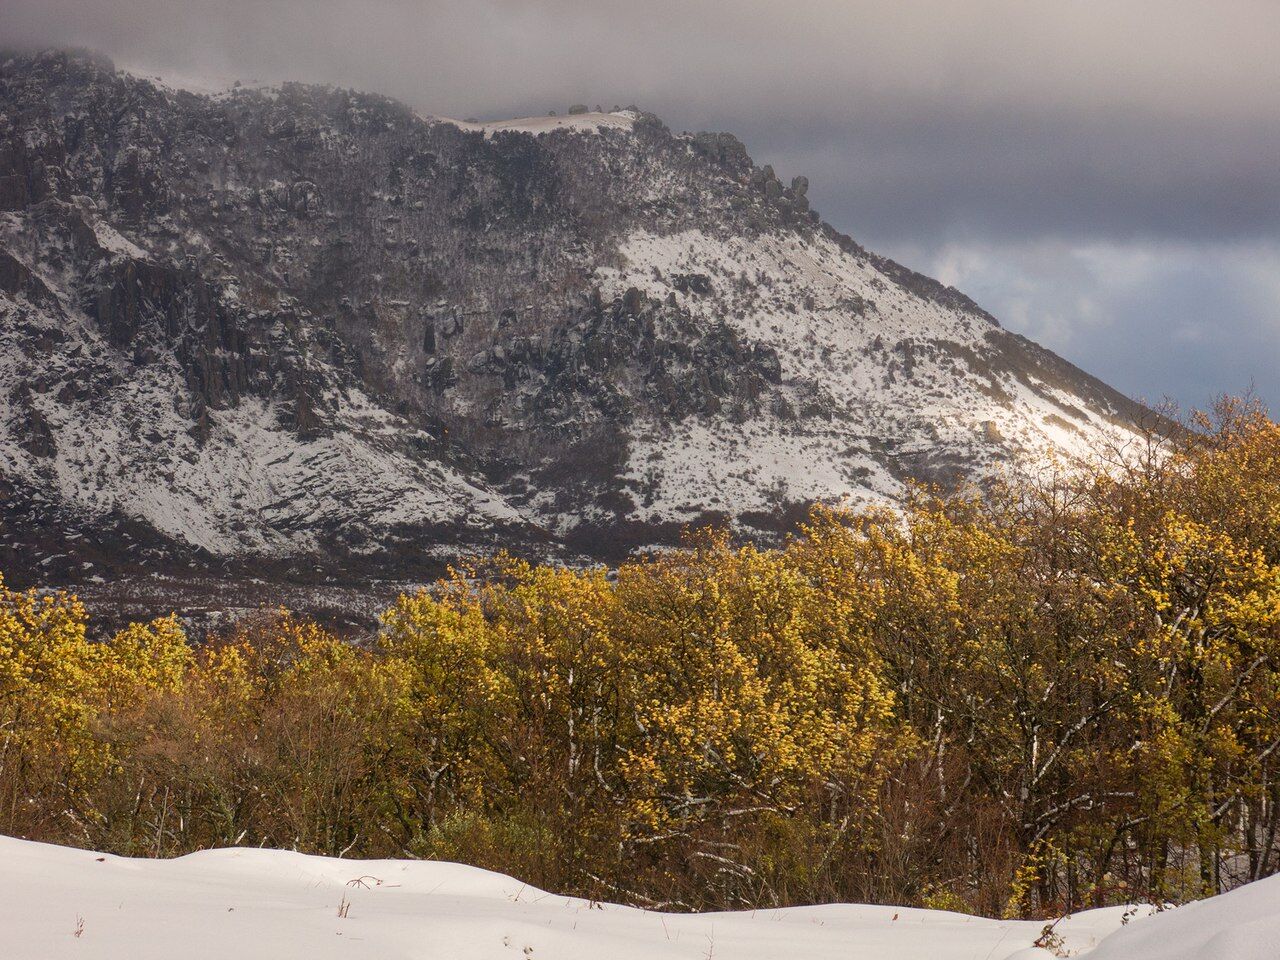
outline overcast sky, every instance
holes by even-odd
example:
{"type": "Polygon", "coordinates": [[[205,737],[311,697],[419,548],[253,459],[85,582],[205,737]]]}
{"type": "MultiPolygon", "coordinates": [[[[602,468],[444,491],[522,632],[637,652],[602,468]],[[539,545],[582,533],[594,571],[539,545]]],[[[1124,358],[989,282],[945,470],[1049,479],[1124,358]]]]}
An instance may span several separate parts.
{"type": "Polygon", "coordinates": [[[1201,406],[1216,394],[1249,388],[1280,410],[1280,4],[1275,0],[933,0],[787,0],[1,0],[0,39],[20,43],[72,43],[96,47],[123,64],[182,74],[321,81],[389,93],[428,113],[489,118],[563,110],[568,103],[639,104],[678,129],[723,129],[741,136],[757,161],[811,179],[810,197],[827,220],[868,246],[962,289],[1000,319],[1136,397],[1201,406]]]}

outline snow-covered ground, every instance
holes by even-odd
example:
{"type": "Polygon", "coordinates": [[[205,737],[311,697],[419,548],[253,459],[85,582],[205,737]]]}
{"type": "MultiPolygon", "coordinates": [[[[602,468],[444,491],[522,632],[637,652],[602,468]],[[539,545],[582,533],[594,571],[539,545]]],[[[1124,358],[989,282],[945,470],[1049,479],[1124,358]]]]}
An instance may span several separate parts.
{"type": "MultiPolygon", "coordinates": [[[[623,960],[670,958],[741,960],[836,960],[1031,960],[1052,955],[1031,947],[1043,923],[981,919],[948,912],[877,906],[840,905],[699,915],[664,914],[552,895],[505,876],[462,865],[436,862],[339,860],[257,849],[217,850],[168,861],[130,859],[0,837],[0,953],[6,960],[228,958],[369,958],[623,960]]],[[[1275,957],[1280,938],[1280,877],[1210,901],[1131,922],[1122,929],[1124,908],[1088,911],[1058,923],[1066,956],[1088,952],[1100,960],[1256,960],[1275,957]]]]}
{"type": "Polygon", "coordinates": [[[1280,956],[1280,874],[1239,888],[1221,896],[1193,903],[1135,924],[1107,938],[1089,960],[1274,960],[1280,956]]]}

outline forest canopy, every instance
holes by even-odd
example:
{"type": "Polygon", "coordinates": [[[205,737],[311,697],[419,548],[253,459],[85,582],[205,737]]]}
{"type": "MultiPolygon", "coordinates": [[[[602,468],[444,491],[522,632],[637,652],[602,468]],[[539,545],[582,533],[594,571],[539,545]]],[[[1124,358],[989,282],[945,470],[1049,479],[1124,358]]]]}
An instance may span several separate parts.
{"type": "Polygon", "coordinates": [[[99,642],[73,593],[0,590],[0,833],[132,855],[171,855],[213,846],[264,845],[332,855],[446,858],[495,869],[558,892],[673,909],[733,908],[833,901],[917,904],[1012,916],[1047,916],[1098,904],[1195,899],[1280,870],[1280,426],[1246,402],[1225,402],[1215,416],[1126,455],[948,497],[920,491],[902,511],[815,509],[799,533],[777,549],[737,544],[725,532],[696,532],[685,548],[628,561],[614,571],[537,566],[506,556],[473,560],[433,587],[397,600],[374,635],[353,641],[280,610],[196,645],[174,617],[136,624],[99,642]]]}

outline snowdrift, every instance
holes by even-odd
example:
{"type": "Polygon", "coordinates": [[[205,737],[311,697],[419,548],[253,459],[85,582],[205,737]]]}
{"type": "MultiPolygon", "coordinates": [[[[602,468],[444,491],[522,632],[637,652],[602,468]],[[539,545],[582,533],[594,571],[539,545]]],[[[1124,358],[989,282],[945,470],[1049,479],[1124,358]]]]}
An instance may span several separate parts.
{"type": "Polygon", "coordinates": [[[1175,910],[1158,914],[1113,934],[1091,955],[1090,960],[1274,960],[1280,956],[1280,874],[1245,886],[1220,896],[1189,904],[1175,910]]]}
{"type": "MultiPolygon", "coordinates": [[[[54,960],[64,957],[136,960],[183,958],[369,958],[631,960],[732,958],[736,960],[881,958],[891,960],[1008,960],[1051,956],[1031,947],[1043,924],[982,919],[947,912],[876,906],[840,905],[700,915],[663,914],[557,896],[478,868],[440,862],[339,860],[252,849],[208,851],[173,860],[130,859],[0,837],[0,954],[8,960],[54,960]]],[[[1122,925],[1123,908],[1089,911],[1060,922],[1056,929],[1071,956],[1091,951],[1098,960],[1205,960],[1273,957],[1280,938],[1280,878],[1204,903],[1122,925]]]]}

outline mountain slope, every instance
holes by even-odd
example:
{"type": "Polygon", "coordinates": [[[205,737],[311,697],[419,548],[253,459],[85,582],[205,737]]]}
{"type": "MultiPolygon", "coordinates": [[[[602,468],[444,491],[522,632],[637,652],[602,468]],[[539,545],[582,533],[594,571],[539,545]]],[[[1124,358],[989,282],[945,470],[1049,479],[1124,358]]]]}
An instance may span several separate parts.
{"type": "Polygon", "coordinates": [[[634,545],[670,542],[685,523],[724,517],[767,535],[812,499],[896,500],[910,478],[951,482],[985,476],[1008,460],[1123,441],[1145,410],[996,322],[962,295],[864,250],[810,211],[803,177],[785,187],[729,134],[672,134],[656,117],[630,110],[484,125],[423,117],[387,98],[303,85],[197,94],[131,75],[90,54],[55,52],[7,58],[0,75],[0,489],[5,498],[0,564],[49,579],[177,563],[260,571],[363,570],[414,576],[459,551],[503,543],[524,550],[610,558],[634,545]]]}

